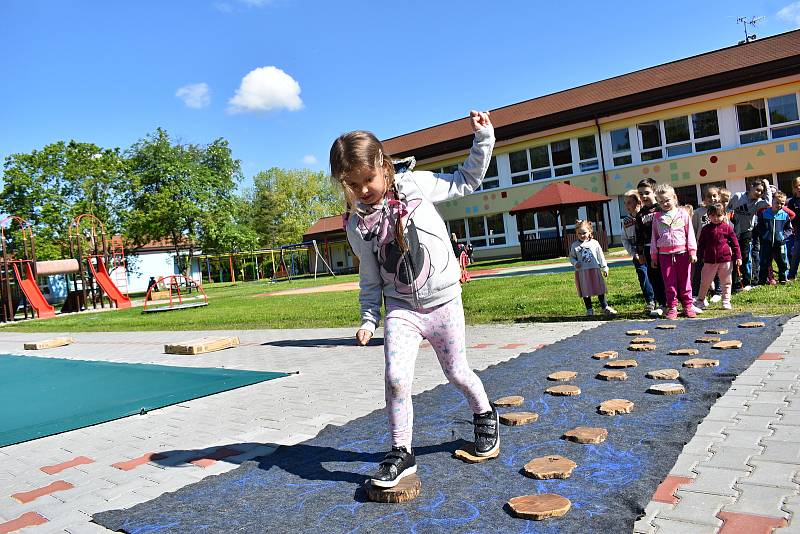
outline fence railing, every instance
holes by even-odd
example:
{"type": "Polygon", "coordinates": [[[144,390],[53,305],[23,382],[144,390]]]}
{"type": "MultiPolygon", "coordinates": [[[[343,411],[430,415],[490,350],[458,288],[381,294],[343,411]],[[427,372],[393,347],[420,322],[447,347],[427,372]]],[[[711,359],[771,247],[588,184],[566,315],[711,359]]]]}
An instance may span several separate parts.
{"type": "MultiPolygon", "coordinates": [[[[532,260],[547,259],[567,256],[569,252],[569,247],[577,238],[575,231],[568,231],[560,238],[556,237],[544,238],[536,238],[534,234],[530,234],[524,235],[521,244],[521,252],[523,260],[532,260]]],[[[608,238],[604,230],[603,225],[599,223],[595,223],[595,234],[594,238],[599,242],[604,251],[608,251],[608,238]]]]}

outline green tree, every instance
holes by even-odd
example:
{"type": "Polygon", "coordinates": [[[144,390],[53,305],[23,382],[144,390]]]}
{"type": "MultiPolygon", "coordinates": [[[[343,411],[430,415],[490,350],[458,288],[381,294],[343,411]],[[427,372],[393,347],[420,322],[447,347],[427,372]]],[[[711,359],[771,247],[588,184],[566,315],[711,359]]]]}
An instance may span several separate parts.
{"type": "Polygon", "coordinates": [[[253,227],[258,235],[259,243],[262,247],[271,247],[300,242],[303,234],[314,222],[323,217],[342,213],[343,207],[341,196],[324,173],[307,170],[286,170],[278,168],[271,168],[257,174],[254,178],[251,214],[253,227]]]}
{"type": "Polygon", "coordinates": [[[21,216],[31,224],[36,235],[37,255],[40,259],[56,259],[68,255],[68,228],[73,219],[82,213],[92,213],[104,222],[111,233],[118,231],[127,208],[125,203],[129,191],[126,162],[117,148],[111,149],[102,148],[94,144],[71,141],[67,143],[59,141],[27,154],[13,154],[5,159],[3,175],[4,184],[0,206],[5,213],[21,216]]]}
{"type": "Polygon", "coordinates": [[[227,140],[220,138],[207,145],[173,143],[165,130],[160,128],[133,145],[128,152],[133,179],[132,209],[127,226],[127,235],[139,246],[151,241],[169,240],[174,248],[182,272],[186,273],[198,248],[205,244],[221,246],[235,233],[230,227],[234,211],[236,186],[241,177],[239,160],[233,159],[227,140]]]}

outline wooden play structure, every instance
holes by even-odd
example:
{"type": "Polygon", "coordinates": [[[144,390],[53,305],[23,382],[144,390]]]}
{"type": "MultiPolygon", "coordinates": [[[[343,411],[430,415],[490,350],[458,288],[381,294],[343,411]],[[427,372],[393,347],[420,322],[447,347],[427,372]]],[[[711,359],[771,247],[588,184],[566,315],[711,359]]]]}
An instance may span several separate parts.
{"type": "Polygon", "coordinates": [[[2,306],[2,322],[14,321],[20,306],[25,319],[37,317],[41,318],[54,317],[55,309],[47,302],[36,281],[38,267],[36,260],[35,241],[32,229],[26,220],[16,216],[10,216],[0,221],[0,241],[2,241],[2,270],[0,270],[0,299],[2,306]]]}
{"type": "Polygon", "coordinates": [[[201,284],[181,274],[162,276],[152,284],[147,292],[143,309],[143,313],[150,313],[171,311],[176,310],[203,307],[208,305],[208,298],[201,284]]]}

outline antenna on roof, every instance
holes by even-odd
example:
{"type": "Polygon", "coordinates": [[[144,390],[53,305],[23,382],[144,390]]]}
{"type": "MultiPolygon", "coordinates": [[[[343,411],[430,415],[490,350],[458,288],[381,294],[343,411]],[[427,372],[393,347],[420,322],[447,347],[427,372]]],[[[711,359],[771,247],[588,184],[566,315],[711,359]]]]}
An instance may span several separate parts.
{"type": "Polygon", "coordinates": [[[748,34],[747,28],[748,24],[755,28],[756,24],[761,21],[767,17],[761,16],[759,17],[753,16],[748,19],[747,17],[737,17],[737,22],[743,25],[745,36],[745,40],[740,41],[738,44],[745,44],[749,42],[753,41],[757,39],[756,33],[748,34]]]}

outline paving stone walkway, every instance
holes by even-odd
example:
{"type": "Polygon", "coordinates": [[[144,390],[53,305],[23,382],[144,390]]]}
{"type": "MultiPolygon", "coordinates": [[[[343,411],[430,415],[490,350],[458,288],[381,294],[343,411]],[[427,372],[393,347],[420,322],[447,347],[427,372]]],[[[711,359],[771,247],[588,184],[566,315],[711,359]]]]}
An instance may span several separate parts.
{"type": "MultiPolygon", "coordinates": [[[[109,509],[126,508],[213,475],[236,468],[242,461],[267,454],[280,445],[291,445],[311,438],[328,424],[344,424],[384,406],[382,346],[354,347],[351,329],[213,332],[220,335],[238,335],[243,343],[235,349],[197,356],[163,355],[163,345],[199,337],[197,332],[69,333],[78,341],[73,345],[27,355],[121,362],[293,372],[298,374],[198,399],[135,416],[0,449],[0,534],[26,528],[25,532],[102,532],[106,530],[89,522],[93,513],[109,509]],[[162,451],[186,451],[170,457],[169,465],[151,461],[162,451]]],[[[765,354],[734,382],[733,387],[716,403],[647,507],[647,515],[635,524],[636,533],[745,532],[800,532],[800,520],[791,521],[800,509],[800,386],[800,319],[793,319],[765,354]]],[[[596,326],[599,322],[468,326],[469,359],[472,366],[480,370],[596,326]]],[[[414,394],[447,382],[430,347],[424,342],[417,361],[414,394]]],[[[0,353],[24,354],[22,343],[56,336],[52,334],[0,333],[0,353]]]]}

